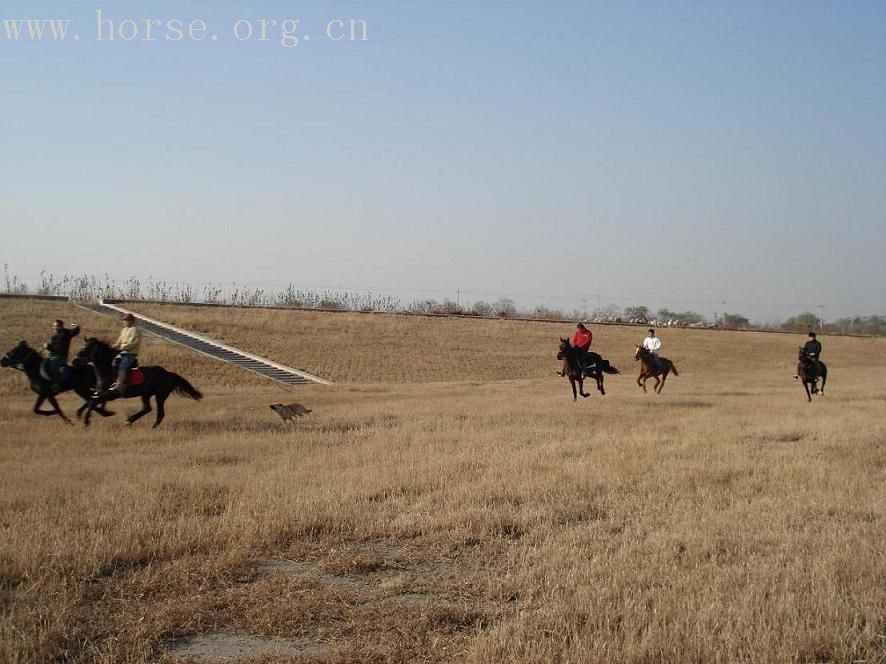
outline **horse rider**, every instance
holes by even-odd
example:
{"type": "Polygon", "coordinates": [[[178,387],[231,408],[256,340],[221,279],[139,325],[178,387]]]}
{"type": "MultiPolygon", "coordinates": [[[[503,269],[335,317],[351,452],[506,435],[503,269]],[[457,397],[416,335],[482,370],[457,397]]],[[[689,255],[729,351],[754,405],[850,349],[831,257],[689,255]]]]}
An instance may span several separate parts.
{"type": "Polygon", "coordinates": [[[61,391],[61,369],[67,364],[71,340],[80,333],[80,327],[76,324],[72,324],[70,328],[65,328],[64,322],[60,319],[56,319],[53,323],[53,335],[49,341],[44,344],[44,349],[48,352],[48,356],[42,363],[43,372],[49,379],[52,392],[57,393],[61,391]]]}
{"type": "Polygon", "coordinates": [[[814,381],[821,374],[819,357],[822,351],[821,343],[817,341],[816,334],[815,332],[809,332],[808,336],[808,340],[805,344],[803,349],[804,355],[812,364],[814,368],[815,374],[814,381]]]}
{"type": "Polygon", "coordinates": [[[119,353],[114,359],[112,366],[116,366],[118,370],[118,378],[116,383],[110,386],[109,391],[115,390],[122,396],[126,388],[129,370],[138,363],[138,356],[141,339],[141,332],[135,325],[135,318],[131,313],[127,313],[121,319],[124,325],[117,340],[113,346],[119,353]]]}
{"type": "Polygon", "coordinates": [[[656,372],[660,370],[659,354],[662,346],[661,340],[657,337],[654,329],[650,328],[648,331],[648,336],[644,339],[643,346],[649,353],[653,368],[656,372]]]}
{"type": "MultiPolygon", "coordinates": [[[[578,323],[571,343],[572,347],[578,349],[578,359],[580,367],[584,367],[585,363],[584,360],[590,348],[593,337],[592,333],[582,322],[578,323]]],[[[566,373],[567,365],[565,358],[562,367],[560,371],[556,372],[559,376],[564,377],[566,373]]]]}

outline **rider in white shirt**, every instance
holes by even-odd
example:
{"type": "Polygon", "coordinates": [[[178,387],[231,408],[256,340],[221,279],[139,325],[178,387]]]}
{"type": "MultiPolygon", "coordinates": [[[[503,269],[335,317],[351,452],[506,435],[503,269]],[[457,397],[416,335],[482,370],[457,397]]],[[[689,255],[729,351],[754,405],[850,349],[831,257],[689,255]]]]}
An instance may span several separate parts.
{"type": "Polygon", "coordinates": [[[659,360],[659,355],[662,344],[661,340],[655,334],[654,329],[648,329],[648,335],[644,340],[643,347],[650,352],[654,366],[654,369],[658,370],[659,360]]]}

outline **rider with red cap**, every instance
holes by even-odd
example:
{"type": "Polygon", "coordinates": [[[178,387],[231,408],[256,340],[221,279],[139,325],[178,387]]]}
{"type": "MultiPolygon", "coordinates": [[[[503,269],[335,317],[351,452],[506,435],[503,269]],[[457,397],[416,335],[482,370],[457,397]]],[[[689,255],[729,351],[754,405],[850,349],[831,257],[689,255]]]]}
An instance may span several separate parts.
{"type": "Polygon", "coordinates": [[[127,382],[129,370],[137,364],[142,332],[135,325],[135,317],[130,313],[126,313],[121,319],[125,325],[113,347],[119,350],[119,354],[115,357],[113,365],[118,367],[118,381],[108,389],[116,391],[123,396],[127,382]]]}

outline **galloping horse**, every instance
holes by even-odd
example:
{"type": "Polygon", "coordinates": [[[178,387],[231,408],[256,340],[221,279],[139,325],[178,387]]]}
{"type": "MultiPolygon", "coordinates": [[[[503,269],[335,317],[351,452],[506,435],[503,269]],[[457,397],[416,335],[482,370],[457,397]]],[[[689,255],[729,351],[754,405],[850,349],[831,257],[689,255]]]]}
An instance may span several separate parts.
{"type": "MultiPolygon", "coordinates": [[[[41,375],[42,358],[37,351],[29,347],[25,341],[21,341],[0,358],[0,366],[17,368],[24,372],[29,380],[31,390],[38,395],[32,412],[41,416],[59,415],[66,423],[72,424],[60,407],[53,392],[50,381],[41,375]],[[41,406],[47,399],[55,410],[42,410],[41,406]]],[[[76,412],[78,419],[88,406],[92,388],[96,387],[96,378],[94,372],[88,368],[65,367],[60,391],[74,390],[85,402],[76,412]]],[[[114,415],[103,406],[96,412],[105,417],[114,415]]]]}
{"type": "Polygon", "coordinates": [[[583,391],[583,381],[586,377],[595,379],[601,395],[605,395],[604,383],[604,373],[619,374],[619,370],[611,365],[608,361],[596,353],[588,352],[584,354],[585,364],[581,364],[579,350],[571,345],[569,339],[561,338],[560,346],[557,359],[566,361],[566,374],[569,379],[572,388],[574,400],[577,400],[577,393],[585,398],[591,395],[583,391]],[[578,383],[578,390],[575,388],[578,383]]]}
{"type": "Polygon", "coordinates": [[[671,361],[663,357],[658,357],[658,367],[653,362],[652,353],[647,349],[642,346],[638,345],[635,351],[635,361],[640,361],[640,373],[637,380],[638,385],[646,392],[646,380],[651,377],[655,379],[654,392],[660,394],[669,373],[672,372],[675,376],[679,376],[675,366],[671,361]]]}
{"type": "MultiPolygon", "coordinates": [[[[143,409],[127,417],[125,424],[129,425],[152,411],[150,399],[153,395],[156,401],[157,413],[153,428],[157,428],[165,417],[164,403],[172,392],[196,400],[202,399],[202,393],[182,377],[161,367],[145,367],[139,370],[143,373],[144,380],[138,384],[130,384],[126,387],[122,398],[141,397],[143,409]]],[[[114,368],[112,363],[117,351],[107,344],[96,338],[87,338],[74,360],[75,365],[92,364],[102,386],[106,386],[112,379],[114,368]]],[[[104,403],[121,397],[116,390],[104,392],[90,399],[84,420],[85,425],[89,425],[90,413],[104,403]]]]}
{"type": "Polygon", "coordinates": [[[807,356],[803,347],[799,347],[799,351],[797,373],[803,385],[806,392],[808,401],[811,401],[811,395],[818,393],[823,395],[825,385],[827,377],[827,366],[819,360],[818,364],[820,371],[816,371],[815,363],[807,356]],[[821,388],[816,387],[817,379],[821,377],[821,388]]]}

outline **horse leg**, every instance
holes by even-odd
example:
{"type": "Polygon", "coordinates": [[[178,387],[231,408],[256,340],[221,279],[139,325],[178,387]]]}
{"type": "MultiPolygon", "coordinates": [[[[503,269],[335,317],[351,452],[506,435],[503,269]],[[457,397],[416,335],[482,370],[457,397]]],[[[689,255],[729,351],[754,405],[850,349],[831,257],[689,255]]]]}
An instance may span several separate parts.
{"type": "Polygon", "coordinates": [[[643,389],[644,393],[646,391],[645,386],[644,374],[641,372],[637,379],[637,383],[639,387],[643,389]]]}
{"type": "Polygon", "coordinates": [[[661,383],[661,379],[658,375],[654,375],[656,376],[653,376],[655,380],[655,383],[653,387],[653,391],[654,393],[658,393],[659,391],[659,387],[661,383]]]}
{"type": "Polygon", "coordinates": [[[584,392],[583,385],[583,379],[584,378],[580,377],[578,379],[579,393],[583,398],[587,398],[591,394],[584,392]]]}
{"type": "Polygon", "coordinates": [[[99,407],[94,410],[102,417],[109,417],[114,415],[115,413],[112,411],[107,410],[106,403],[102,403],[99,407]]]}
{"type": "Polygon", "coordinates": [[[105,392],[100,395],[95,397],[91,397],[88,401],[87,406],[83,420],[84,426],[88,426],[90,422],[92,412],[97,412],[104,416],[112,415],[113,413],[106,410],[106,403],[117,398],[116,392],[105,392]]]}
{"type": "Polygon", "coordinates": [[[661,382],[659,387],[658,388],[658,393],[660,394],[666,381],[667,375],[668,375],[668,371],[666,371],[661,374],[661,382]]]}
{"type": "Polygon", "coordinates": [[[806,392],[808,401],[811,402],[811,395],[807,381],[805,376],[801,376],[805,392],[806,392]]]}
{"type": "Polygon", "coordinates": [[[157,409],[157,413],[155,422],[152,428],[156,429],[161,423],[165,416],[164,404],[170,393],[160,393],[155,396],[157,409]]]}
{"type": "Polygon", "coordinates": [[[89,392],[79,388],[75,390],[77,395],[81,397],[85,402],[77,409],[76,414],[77,419],[81,419],[83,414],[88,407],[91,396],[89,392]]]}
{"type": "Polygon", "coordinates": [[[573,393],[574,401],[577,401],[577,397],[576,386],[575,378],[571,375],[569,375],[569,379],[572,389],[573,393]]]}
{"type": "Polygon", "coordinates": [[[43,410],[40,408],[43,403],[46,399],[46,397],[42,395],[38,395],[35,403],[33,409],[33,413],[40,416],[51,416],[56,414],[56,411],[51,411],[43,410]]]}
{"type": "MultiPolygon", "coordinates": [[[[94,408],[94,412],[98,413],[100,416],[105,417],[113,416],[115,412],[107,410],[106,404],[103,403],[94,408]]],[[[89,397],[84,397],[84,403],[76,412],[76,418],[81,419],[84,412],[89,407],[89,397]]]]}
{"type": "Polygon", "coordinates": [[[54,395],[47,395],[47,398],[51,404],[54,408],[56,413],[68,424],[72,424],[72,423],[63,412],[60,407],[54,395]]]}
{"type": "Polygon", "coordinates": [[[605,396],[604,379],[604,373],[600,369],[596,376],[597,388],[601,395],[605,396]]]}
{"type": "Polygon", "coordinates": [[[142,395],[141,398],[143,406],[142,410],[135,413],[126,418],[125,426],[129,426],[145,415],[151,412],[152,410],[150,403],[150,397],[147,395],[142,395]]]}
{"type": "Polygon", "coordinates": [[[821,386],[819,390],[821,396],[823,396],[825,384],[826,383],[827,373],[823,372],[821,376],[821,386]]]}

